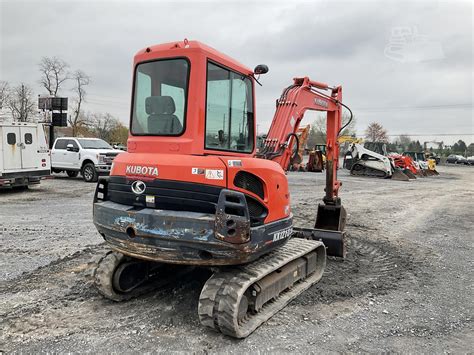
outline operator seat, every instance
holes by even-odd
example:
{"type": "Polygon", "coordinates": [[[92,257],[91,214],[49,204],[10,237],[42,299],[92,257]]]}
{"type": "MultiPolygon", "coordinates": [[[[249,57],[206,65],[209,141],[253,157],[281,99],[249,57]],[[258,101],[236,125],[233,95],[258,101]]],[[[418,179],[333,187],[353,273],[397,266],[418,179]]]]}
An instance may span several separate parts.
{"type": "Polygon", "coordinates": [[[170,96],[151,96],[146,98],[145,103],[145,108],[148,115],[148,134],[172,135],[181,133],[182,129],[182,125],[176,115],[174,115],[176,109],[174,99],[170,96]]]}

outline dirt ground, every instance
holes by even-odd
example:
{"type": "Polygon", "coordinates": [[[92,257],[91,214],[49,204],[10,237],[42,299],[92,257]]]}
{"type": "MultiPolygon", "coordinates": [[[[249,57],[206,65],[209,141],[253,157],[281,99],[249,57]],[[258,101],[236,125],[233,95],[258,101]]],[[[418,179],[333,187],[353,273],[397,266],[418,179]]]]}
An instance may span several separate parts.
{"type": "MultiPolygon", "coordinates": [[[[341,196],[348,213],[348,255],[346,260],[329,260],[323,279],[244,340],[235,340],[200,327],[197,314],[198,297],[207,275],[195,273],[165,289],[124,303],[114,303],[101,298],[91,287],[87,275],[87,263],[107,250],[91,221],[91,208],[94,185],[75,179],[58,176],[26,191],[0,192],[0,352],[144,352],[167,351],[246,353],[251,351],[272,352],[361,352],[462,353],[471,352],[474,343],[473,320],[473,256],[474,167],[438,167],[441,175],[407,182],[351,177],[344,170],[340,174],[342,182],[341,196]]],[[[289,173],[296,225],[312,226],[319,197],[323,195],[324,175],[311,173],[289,173]]]]}

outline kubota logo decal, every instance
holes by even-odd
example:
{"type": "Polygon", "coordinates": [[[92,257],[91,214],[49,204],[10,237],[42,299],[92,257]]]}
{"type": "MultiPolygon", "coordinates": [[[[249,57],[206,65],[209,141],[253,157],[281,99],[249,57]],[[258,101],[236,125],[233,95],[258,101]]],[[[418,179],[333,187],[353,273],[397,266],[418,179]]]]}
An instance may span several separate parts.
{"type": "Polygon", "coordinates": [[[132,183],[131,188],[134,193],[138,195],[143,193],[146,189],[146,185],[143,181],[137,180],[132,183]]]}
{"type": "Polygon", "coordinates": [[[146,166],[126,165],[126,174],[133,175],[147,175],[158,176],[158,168],[154,167],[146,166]]]}
{"type": "Polygon", "coordinates": [[[320,98],[315,98],[315,104],[319,105],[326,108],[329,106],[327,101],[320,98]]]}

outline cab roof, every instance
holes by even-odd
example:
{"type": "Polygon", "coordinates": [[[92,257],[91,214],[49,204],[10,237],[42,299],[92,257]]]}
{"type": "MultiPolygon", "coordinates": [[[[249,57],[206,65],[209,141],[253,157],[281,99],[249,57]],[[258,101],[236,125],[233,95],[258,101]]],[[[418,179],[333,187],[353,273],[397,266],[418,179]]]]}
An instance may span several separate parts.
{"type": "Polygon", "coordinates": [[[150,46],[142,49],[135,54],[135,63],[137,63],[146,60],[146,55],[150,59],[161,57],[158,53],[168,56],[176,52],[176,55],[185,55],[186,51],[200,52],[206,56],[217,57],[221,58],[225,61],[230,63],[234,66],[239,67],[243,72],[247,72],[250,76],[254,71],[239,62],[223,53],[199,41],[185,39],[182,41],[171,42],[150,46]]]}

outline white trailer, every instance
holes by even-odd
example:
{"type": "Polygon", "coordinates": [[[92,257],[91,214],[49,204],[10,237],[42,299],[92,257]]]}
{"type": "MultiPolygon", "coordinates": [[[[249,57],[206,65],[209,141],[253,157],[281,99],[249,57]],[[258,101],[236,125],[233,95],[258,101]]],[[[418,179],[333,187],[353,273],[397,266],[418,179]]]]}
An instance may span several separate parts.
{"type": "Polygon", "coordinates": [[[31,184],[39,184],[42,177],[50,175],[51,164],[50,161],[50,153],[43,126],[40,124],[16,122],[18,123],[0,123],[0,188],[4,187],[27,186],[31,184]]]}

